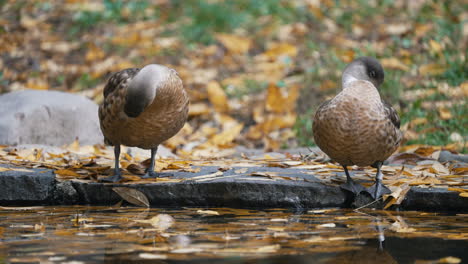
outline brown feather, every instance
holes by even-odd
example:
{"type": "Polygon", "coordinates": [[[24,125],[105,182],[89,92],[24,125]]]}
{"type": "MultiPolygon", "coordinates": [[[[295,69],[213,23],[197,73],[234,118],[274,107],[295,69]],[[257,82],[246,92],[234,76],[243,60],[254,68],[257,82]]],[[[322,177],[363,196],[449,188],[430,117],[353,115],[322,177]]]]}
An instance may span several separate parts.
{"type": "Polygon", "coordinates": [[[158,84],[157,92],[155,97],[151,103],[137,117],[130,117],[125,113],[124,108],[126,101],[127,90],[132,80],[138,73],[140,69],[134,68],[130,68],[113,74],[106,85],[104,91],[104,100],[99,109],[99,115],[101,127],[107,144],[114,145],[120,144],[139,147],[145,149],[149,149],[154,148],[164,141],[175,135],[184,125],[188,115],[189,98],[184,88],[181,80],[175,71],[169,68],[166,73],[167,77],[163,82],[158,84]]]}

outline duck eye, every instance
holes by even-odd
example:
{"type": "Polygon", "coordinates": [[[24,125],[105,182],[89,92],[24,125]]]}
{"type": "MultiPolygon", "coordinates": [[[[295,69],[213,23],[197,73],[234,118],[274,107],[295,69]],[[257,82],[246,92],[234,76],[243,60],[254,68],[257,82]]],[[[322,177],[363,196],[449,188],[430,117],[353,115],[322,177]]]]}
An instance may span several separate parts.
{"type": "Polygon", "coordinates": [[[370,77],[375,78],[376,76],[376,72],[374,71],[370,71],[369,73],[370,77]]]}

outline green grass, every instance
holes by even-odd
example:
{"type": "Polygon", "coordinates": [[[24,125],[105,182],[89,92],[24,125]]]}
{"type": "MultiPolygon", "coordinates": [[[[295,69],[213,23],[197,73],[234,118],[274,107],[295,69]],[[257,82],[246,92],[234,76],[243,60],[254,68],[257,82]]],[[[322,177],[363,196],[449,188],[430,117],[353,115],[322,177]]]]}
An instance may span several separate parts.
{"type": "Polygon", "coordinates": [[[248,32],[259,30],[262,26],[258,24],[258,17],[263,16],[270,16],[280,21],[280,23],[286,23],[297,20],[299,14],[301,18],[305,14],[286,1],[276,0],[259,1],[255,0],[219,1],[176,0],[172,0],[172,5],[171,20],[174,21],[179,18],[190,18],[181,27],[181,32],[183,37],[187,42],[192,43],[210,44],[214,42],[214,34],[221,32],[230,33],[239,28],[243,28],[248,32]]]}
{"type": "MultiPolygon", "coordinates": [[[[418,100],[413,103],[409,111],[402,114],[401,119],[403,124],[407,123],[416,118],[426,118],[427,122],[416,126],[414,129],[419,135],[418,139],[408,141],[407,144],[413,144],[444,145],[454,143],[450,138],[453,132],[465,137],[468,135],[468,110],[467,104],[468,100],[467,98],[463,103],[454,105],[450,109],[453,118],[447,120],[443,120],[440,118],[436,109],[430,109],[426,110],[421,107],[422,100],[418,100]]],[[[465,148],[460,151],[466,153],[468,149],[465,148]]]]}
{"type": "Polygon", "coordinates": [[[232,89],[227,87],[224,88],[228,97],[233,98],[241,98],[245,96],[257,93],[264,91],[268,87],[268,83],[264,82],[260,82],[255,80],[253,80],[248,79],[244,81],[244,85],[237,87],[232,87],[232,89]]]}
{"type": "Polygon", "coordinates": [[[150,19],[145,16],[145,9],[149,7],[148,1],[142,0],[134,1],[112,0],[103,0],[104,11],[95,11],[85,10],[77,12],[72,18],[73,22],[69,35],[73,37],[90,29],[99,25],[99,23],[104,22],[124,23],[134,21],[150,19]],[[128,10],[130,15],[124,15],[123,10],[128,10]]]}

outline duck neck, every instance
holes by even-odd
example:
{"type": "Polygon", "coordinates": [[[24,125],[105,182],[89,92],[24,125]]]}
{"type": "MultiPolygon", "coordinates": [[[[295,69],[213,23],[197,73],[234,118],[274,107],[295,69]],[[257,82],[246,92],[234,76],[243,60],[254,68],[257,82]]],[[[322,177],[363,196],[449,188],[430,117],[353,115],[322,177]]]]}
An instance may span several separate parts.
{"type": "Polygon", "coordinates": [[[342,79],[342,89],[345,89],[350,83],[359,80],[350,74],[343,74],[342,79]]]}

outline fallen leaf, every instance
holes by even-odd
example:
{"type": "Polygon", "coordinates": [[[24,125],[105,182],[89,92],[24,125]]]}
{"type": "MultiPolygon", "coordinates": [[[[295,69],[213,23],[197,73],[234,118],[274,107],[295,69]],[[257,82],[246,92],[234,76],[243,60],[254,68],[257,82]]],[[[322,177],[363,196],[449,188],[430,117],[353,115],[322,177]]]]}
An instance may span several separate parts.
{"type": "Polygon", "coordinates": [[[167,259],[167,255],[163,254],[144,253],[140,253],[138,256],[138,258],[143,259],[167,259]]]}
{"type": "Polygon", "coordinates": [[[235,54],[241,54],[245,53],[250,49],[252,41],[248,38],[229,34],[218,34],[217,33],[216,38],[230,53],[235,54]]]}
{"type": "Polygon", "coordinates": [[[58,169],[60,170],[55,170],[54,173],[60,176],[66,176],[81,177],[80,174],[77,173],[71,170],[65,169],[58,169]]]}
{"type": "Polygon", "coordinates": [[[439,115],[442,120],[448,120],[453,118],[453,117],[450,110],[449,110],[445,108],[439,108],[438,111],[439,115]]]}
{"type": "Polygon", "coordinates": [[[392,69],[397,69],[403,71],[409,71],[410,69],[408,66],[398,59],[394,57],[390,57],[392,58],[385,58],[381,59],[381,63],[384,68],[387,69],[387,68],[392,69]]]}
{"type": "Polygon", "coordinates": [[[219,215],[219,212],[211,210],[197,210],[198,215],[199,214],[206,215],[219,215]]]}
{"type": "Polygon", "coordinates": [[[144,175],[145,173],[145,168],[142,166],[141,165],[132,163],[133,164],[129,164],[126,168],[129,172],[135,174],[140,175],[144,175]]]}
{"type": "Polygon", "coordinates": [[[384,205],[384,209],[386,209],[393,205],[400,205],[403,200],[405,199],[406,195],[409,191],[411,188],[408,183],[404,183],[404,184],[396,188],[397,189],[387,196],[391,199],[385,198],[385,200],[388,200],[385,206],[384,205]]]}
{"type": "Polygon", "coordinates": [[[324,223],[326,224],[321,224],[316,226],[316,228],[320,229],[323,228],[332,228],[336,227],[336,224],[334,223],[324,223]]]}
{"type": "Polygon", "coordinates": [[[133,188],[123,187],[113,187],[112,190],[116,192],[119,196],[128,202],[137,206],[148,207],[150,206],[148,199],[145,194],[140,191],[133,188]]]}
{"type": "Polygon", "coordinates": [[[461,259],[456,257],[448,256],[449,257],[445,257],[438,260],[437,261],[436,263],[440,263],[455,264],[461,263],[461,259]]]}
{"type": "Polygon", "coordinates": [[[277,57],[286,55],[291,57],[295,57],[297,54],[297,47],[288,43],[275,43],[270,46],[270,47],[266,52],[262,54],[262,55],[267,57],[271,59],[276,59],[277,57]]]}
{"type": "Polygon", "coordinates": [[[229,104],[228,99],[224,91],[220,85],[217,81],[212,81],[207,84],[207,91],[209,100],[213,106],[216,111],[220,113],[227,112],[229,111],[229,104]]]}
{"type": "Polygon", "coordinates": [[[154,227],[158,229],[159,232],[164,231],[171,227],[175,222],[174,218],[170,215],[166,214],[159,214],[147,220],[135,220],[135,222],[151,224],[154,227]]]}
{"type": "Polygon", "coordinates": [[[419,74],[424,75],[428,75],[432,76],[439,75],[443,73],[447,70],[447,67],[444,65],[442,65],[434,63],[430,63],[430,64],[421,65],[419,68],[419,74]]]}

